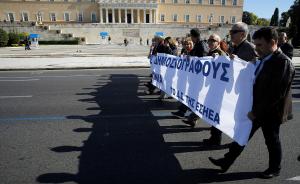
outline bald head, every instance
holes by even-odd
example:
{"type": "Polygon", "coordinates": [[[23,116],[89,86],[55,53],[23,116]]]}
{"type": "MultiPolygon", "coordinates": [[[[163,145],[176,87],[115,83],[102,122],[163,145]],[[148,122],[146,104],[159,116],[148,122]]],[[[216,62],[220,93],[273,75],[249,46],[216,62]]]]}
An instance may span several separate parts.
{"type": "Polygon", "coordinates": [[[217,41],[218,42],[222,41],[221,40],[220,36],[216,34],[211,34],[213,35],[210,35],[209,39],[212,39],[217,41]]]}
{"type": "Polygon", "coordinates": [[[245,40],[246,40],[248,33],[249,32],[247,24],[246,24],[242,22],[237,22],[237,23],[233,25],[230,31],[231,41],[233,44],[234,45],[238,45],[244,41],[245,40]]]}
{"type": "Polygon", "coordinates": [[[242,22],[238,22],[232,26],[232,30],[235,30],[244,31],[246,36],[247,36],[249,31],[248,26],[246,23],[242,22]]]}

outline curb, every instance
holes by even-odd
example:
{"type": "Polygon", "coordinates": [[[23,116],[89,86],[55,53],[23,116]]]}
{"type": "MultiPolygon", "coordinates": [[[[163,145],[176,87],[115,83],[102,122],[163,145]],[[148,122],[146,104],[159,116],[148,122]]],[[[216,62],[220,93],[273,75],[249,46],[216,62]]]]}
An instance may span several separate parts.
{"type": "Polygon", "coordinates": [[[84,69],[88,70],[95,69],[138,69],[136,68],[144,69],[148,69],[151,67],[149,66],[103,66],[99,67],[81,67],[59,68],[27,68],[12,68],[4,69],[0,68],[0,71],[25,71],[42,70],[75,70],[84,69]]]}

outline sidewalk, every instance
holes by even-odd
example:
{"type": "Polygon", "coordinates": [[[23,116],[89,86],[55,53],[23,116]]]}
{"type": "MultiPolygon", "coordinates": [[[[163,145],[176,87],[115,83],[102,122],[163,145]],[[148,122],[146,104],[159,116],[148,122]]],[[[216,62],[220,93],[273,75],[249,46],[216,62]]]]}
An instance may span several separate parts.
{"type": "Polygon", "coordinates": [[[86,69],[109,68],[141,68],[150,66],[149,61],[147,57],[66,57],[64,58],[0,58],[0,70],[4,71],[7,70],[28,70],[49,69],[47,70],[56,69],[86,69]]]}
{"type": "MultiPolygon", "coordinates": [[[[46,69],[50,70],[53,69],[86,69],[109,68],[139,68],[150,67],[149,61],[147,57],[66,57],[64,58],[0,58],[0,70],[4,71],[7,70],[31,70],[46,69]]],[[[293,62],[295,66],[300,66],[300,57],[294,57],[293,62]]]]}
{"type": "MultiPolygon", "coordinates": [[[[87,69],[110,68],[139,68],[150,67],[149,61],[146,56],[149,54],[149,47],[142,45],[129,45],[125,47],[121,45],[113,44],[107,44],[105,45],[42,45],[38,48],[34,48],[29,51],[24,51],[24,47],[10,47],[0,48],[0,70],[4,71],[7,70],[37,70],[46,69],[50,70],[59,69],[87,69]]],[[[295,66],[300,66],[300,50],[295,50],[295,56],[293,62],[295,66]]]]}

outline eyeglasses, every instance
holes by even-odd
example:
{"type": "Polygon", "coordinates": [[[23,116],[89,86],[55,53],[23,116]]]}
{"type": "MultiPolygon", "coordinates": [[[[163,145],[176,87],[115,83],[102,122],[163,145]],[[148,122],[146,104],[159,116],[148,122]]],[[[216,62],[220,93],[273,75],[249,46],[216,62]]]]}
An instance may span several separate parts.
{"type": "Polygon", "coordinates": [[[217,40],[213,39],[208,39],[208,42],[219,42],[217,40]]]}
{"type": "Polygon", "coordinates": [[[234,34],[241,32],[244,32],[244,30],[230,30],[229,32],[231,35],[234,34]]]}

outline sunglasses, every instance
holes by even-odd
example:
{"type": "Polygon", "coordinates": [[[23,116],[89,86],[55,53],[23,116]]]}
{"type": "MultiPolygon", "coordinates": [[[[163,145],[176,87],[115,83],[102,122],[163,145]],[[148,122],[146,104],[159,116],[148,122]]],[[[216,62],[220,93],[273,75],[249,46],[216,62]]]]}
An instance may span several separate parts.
{"type": "Polygon", "coordinates": [[[230,34],[235,34],[240,32],[244,32],[244,30],[230,30],[230,34]]]}
{"type": "Polygon", "coordinates": [[[213,39],[208,39],[208,42],[219,42],[217,40],[213,39]]]}

